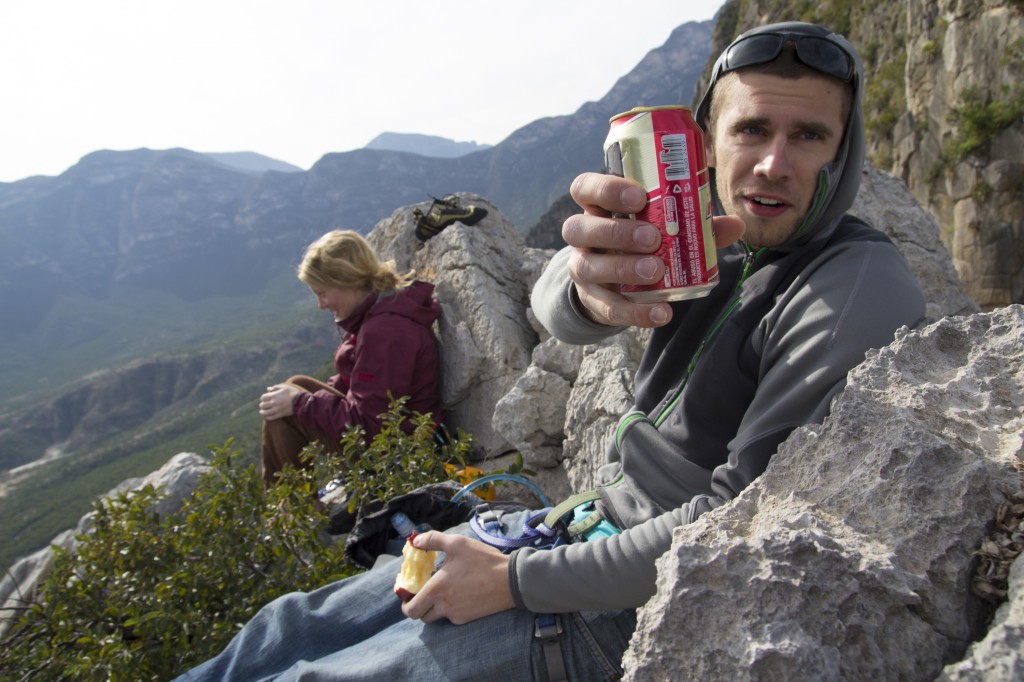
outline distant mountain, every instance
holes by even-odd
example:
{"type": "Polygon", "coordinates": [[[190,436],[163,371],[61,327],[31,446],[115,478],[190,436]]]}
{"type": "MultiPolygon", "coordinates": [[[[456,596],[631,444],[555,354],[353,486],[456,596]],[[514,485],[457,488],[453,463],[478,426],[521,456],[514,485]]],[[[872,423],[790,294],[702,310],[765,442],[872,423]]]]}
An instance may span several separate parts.
{"type": "Polygon", "coordinates": [[[368,149],[385,150],[411,153],[429,157],[442,158],[455,158],[489,148],[493,145],[479,144],[474,141],[455,141],[437,136],[403,133],[386,132],[379,135],[363,148],[368,149]]]}
{"type": "Polygon", "coordinates": [[[688,103],[710,52],[711,22],[684,24],[598,101],[585,103],[575,114],[541,119],[518,130],[496,146],[453,158],[435,158],[403,151],[365,149],[325,155],[307,171],[271,172],[278,162],[253,154],[205,154],[183,149],[94,152],[60,175],[0,184],[0,400],[0,413],[13,403],[28,401],[27,393],[53,389],[93,371],[112,367],[158,352],[255,328],[306,300],[308,293],[293,275],[303,247],[328,229],[345,228],[365,233],[395,209],[459,190],[485,196],[525,232],[560,198],[578,172],[602,168],[601,148],[610,116],[640,104],[688,103]]]}
{"type": "Polygon", "coordinates": [[[253,152],[242,151],[240,152],[206,152],[205,156],[233,168],[244,171],[256,173],[271,171],[291,173],[292,172],[302,172],[303,168],[282,161],[253,152]]]}
{"type": "Polygon", "coordinates": [[[697,81],[710,54],[711,21],[678,26],[663,46],[652,51],[599,101],[585,103],[575,114],[541,119],[518,130],[496,146],[455,158],[435,158],[407,152],[367,149],[325,155],[306,172],[252,172],[253,155],[209,155],[182,149],[94,152],[60,175],[0,184],[0,346],[0,403],[32,388],[59,385],[97,368],[218,334],[217,325],[240,325],[268,312],[267,301],[296,302],[306,293],[294,283],[293,269],[303,247],[328,229],[345,228],[365,233],[396,208],[461,190],[486,197],[525,232],[565,193],[572,179],[582,171],[601,169],[608,118],[633,106],[691,102],[697,81]]]}

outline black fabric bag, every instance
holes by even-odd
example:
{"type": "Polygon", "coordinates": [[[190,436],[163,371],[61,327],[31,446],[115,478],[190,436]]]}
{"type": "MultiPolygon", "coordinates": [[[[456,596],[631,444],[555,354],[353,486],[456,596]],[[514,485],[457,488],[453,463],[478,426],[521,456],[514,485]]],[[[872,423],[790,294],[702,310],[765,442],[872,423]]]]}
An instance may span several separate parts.
{"type": "Polygon", "coordinates": [[[392,499],[382,506],[359,516],[347,539],[345,550],[350,560],[364,568],[371,568],[379,555],[385,552],[388,541],[399,536],[390,523],[391,516],[398,511],[405,513],[415,524],[429,524],[434,530],[443,530],[467,521],[477,505],[484,501],[472,493],[464,494],[456,503],[451,500],[463,487],[454,480],[428,485],[392,499]]]}

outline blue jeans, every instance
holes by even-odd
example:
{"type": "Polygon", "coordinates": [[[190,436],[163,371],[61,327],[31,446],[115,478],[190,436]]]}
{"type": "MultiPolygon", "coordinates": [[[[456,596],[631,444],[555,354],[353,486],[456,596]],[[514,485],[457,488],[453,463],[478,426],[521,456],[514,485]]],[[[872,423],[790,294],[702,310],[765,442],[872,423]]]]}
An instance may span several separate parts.
{"type": "MultiPolygon", "coordinates": [[[[312,592],[287,594],[264,607],[235,637],[220,655],[178,678],[178,682],[208,681],[309,680],[548,680],[543,648],[534,636],[536,614],[517,609],[505,611],[460,626],[444,620],[428,624],[404,617],[392,589],[401,562],[393,561],[365,573],[326,586],[312,592]]],[[[635,627],[635,611],[584,613],[563,614],[562,653],[569,680],[605,680],[619,677],[621,659],[635,627]]],[[[449,531],[472,535],[467,523],[449,531]]]]}

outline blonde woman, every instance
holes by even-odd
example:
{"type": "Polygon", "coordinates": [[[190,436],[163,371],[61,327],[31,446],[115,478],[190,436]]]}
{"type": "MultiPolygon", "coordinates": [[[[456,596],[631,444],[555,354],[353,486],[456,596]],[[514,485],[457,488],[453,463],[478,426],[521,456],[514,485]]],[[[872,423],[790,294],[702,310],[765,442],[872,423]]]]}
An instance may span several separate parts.
{"type": "Polygon", "coordinates": [[[370,439],[380,431],[380,415],[389,409],[388,391],[396,398],[408,395],[407,410],[430,415],[439,424],[442,418],[439,396],[439,353],[432,326],[440,311],[432,284],[412,279],[412,272],[401,276],[395,270],[393,261],[382,262],[367,241],[356,232],[339,230],[327,233],[307,247],[297,275],[315,295],[320,309],[331,311],[343,337],[335,356],[335,374],[325,382],[301,374],[269,388],[259,399],[259,412],[263,418],[262,463],[263,478],[268,487],[282,468],[303,466],[298,455],[307,444],[318,440],[324,447],[338,451],[340,435],[351,425],[361,425],[370,439]]]}

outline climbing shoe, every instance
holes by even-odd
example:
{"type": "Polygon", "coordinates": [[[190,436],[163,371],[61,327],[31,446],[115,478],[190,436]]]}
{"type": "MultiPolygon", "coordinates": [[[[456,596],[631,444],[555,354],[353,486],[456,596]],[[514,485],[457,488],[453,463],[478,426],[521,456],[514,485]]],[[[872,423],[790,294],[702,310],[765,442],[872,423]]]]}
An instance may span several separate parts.
{"type": "Polygon", "coordinates": [[[415,221],[415,234],[419,241],[424,242],[437,234],[448,226],[456,222],[461,222],[466,225],[474,225],[487,215],[487,209],[471,204],[467,206],[463,206],[454,195],[447,195],[441,199],[434,198],[430,208],[425,212],[418,208],[413,210],[415,221]]]}

